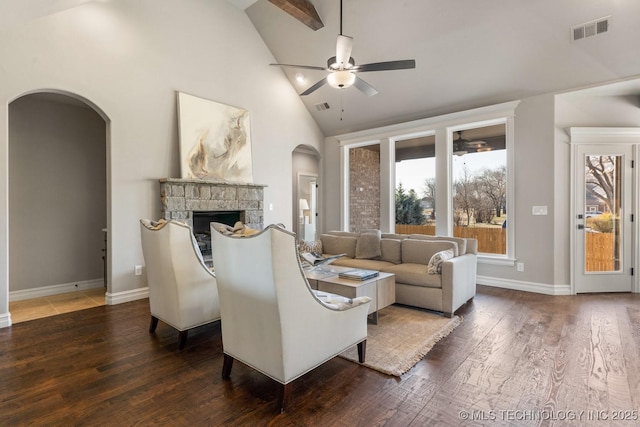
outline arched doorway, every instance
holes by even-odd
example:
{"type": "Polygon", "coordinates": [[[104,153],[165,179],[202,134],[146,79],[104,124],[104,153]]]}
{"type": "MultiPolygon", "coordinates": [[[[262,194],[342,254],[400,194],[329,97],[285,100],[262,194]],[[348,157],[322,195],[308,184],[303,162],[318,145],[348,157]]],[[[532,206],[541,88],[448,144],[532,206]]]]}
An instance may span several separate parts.
{"type": "Polygon", "coordinates": [[[13,323],[30,319],[104,304],[108,255],[106,246],[107,214],[107,133],[108,123],[104,115],[88,102],[74,94],[43,92],[25,94],[9,103],[9,300],[13,323]],[[17,309],[26,305],[33,313],[17,315],[17,309]],[[33,298],[45,298],[44,304],[37,305],[33,298]],[[28,305],[21,301],[32,301],[28,305]]]}

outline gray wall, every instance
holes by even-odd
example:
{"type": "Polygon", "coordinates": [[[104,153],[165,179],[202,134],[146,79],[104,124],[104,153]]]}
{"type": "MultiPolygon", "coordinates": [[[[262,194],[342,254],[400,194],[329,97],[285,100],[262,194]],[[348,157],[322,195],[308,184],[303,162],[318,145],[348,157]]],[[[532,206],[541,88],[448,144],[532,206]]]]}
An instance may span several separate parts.
{"type": "Polygon", "coordinates": [[[480,263],[478,267],[478,275],[522,282],[548,286],[554,283],[553,271],[554,261],[553,245],[554,233],[554,180],[553,165],[554,129],[553,123],[554,115],[554,98],[551,94],[523,99],[515,110],[514,133],[514,205],[507,214],[509,226],[515,226],[515,256],[517,261],[525,264],[525,272],[517,272],[515,266],[500,266],[480,263]],[[532,206],[548,206],[548,216],[532,216],[531,211],[532,206]]]}
{"type": "MultiPolygon", "coordinates": [[[[570,246],[569,242],[570,206],[570,153],[568,128],[576,126],[640,127],[639,97],[606,96],[580,91],[559,95],[549,94],[523,99],[515,110],[514,131],[514,166],[515,204],[508,213],[510,226],[515,226],[515,261],[525,263],[525,272],[517,272],[515,266],[479,262],[478,269],[479,281],[484,284],[554,294],[561,294],[570,292],[570,246]],[[542,206],[548,207],[548,216],[532,216],[532,206],[542,206]]],[[[327,229],[340,229],[340,150],[335,138],[326,138],[323,175],[325,183],[325,216],[327,229]]]]}
{"type": "Polygon", "coordinates": [[[554,189],[556,197],[556,225],[554,235],[554,239],[556,258],[556,283],[570,283],[570,195],[571,191],[569,131],[569,127],[640,127],[640,109],[638,105],[639,97],[615,96],[596,94],[590,94],[589,90],[561,94],[555,97],[555,145],[554,149],[555,163],[555,178],[554,189]]]}
{"type": "Polygon", "coordinates": [[[40,100],[33,94],[12,102],[9,109],[9,181],[10,231],[9,282],[11,291],[99,279],[103,277],[102,250],[105,241],[102,229],[106,227],[106,129],[104,120],[92,109],[40,100]]]}

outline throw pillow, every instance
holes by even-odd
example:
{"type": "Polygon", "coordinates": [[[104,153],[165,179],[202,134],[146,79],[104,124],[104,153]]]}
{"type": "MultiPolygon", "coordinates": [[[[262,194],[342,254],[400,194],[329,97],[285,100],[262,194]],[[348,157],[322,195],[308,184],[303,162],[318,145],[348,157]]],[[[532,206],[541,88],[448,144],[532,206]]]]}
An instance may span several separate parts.
{"type": "Polygon", "coordinates": [[[230,235],[233,234],[233,227],[232,227],[228,225],[216,222],[212,222],[211,225],[214,229],[222,234],[226,235],[230,235]]]}
{"type": "Polygon", "coordinates": [[[320,239],[322,243],[324,253],[335,255],[344,253],[348,258],[355,258],[355,250],[357,241],[357,237],[346,236],[342,236],[327,234],[321,234],[320,239]]]}
{"type": "Polygon", "coordinates": [[[156,230],[157,230],[161,228],[165,225],[167,221],[164,219],[160,219],[157,221],[150,220],[150,228],[156,230]]]}
{"type": "Polygon", "coordinates": [[[298,244],[298,249],[299,253],[315,253],[322,254],[322,242],[319,240],[309,241],[301,240],[298,244]]]}
{"type": "Polygon", "coordinates": [[[376,230],[373,232],[365,232],[361,233],[357,240],[356,247],[356,258],[361,259],[370,259],[377,258],[381,256],[381,247],[380,243],[381,237],[380,231],[376,230]]]}
{"type": "Polygon", "coordinates": [[[380,243],[381,253],[381,260],[391,262],[394,264],[402,264],[401,249],[401,245],[402,241],[400,240],[386,238],[382,238],[380,243]]]}
{"type": "Polygon", "coordinates": [[[428,266],[428,274],[441,274],[442,270],[442,263],[447,260],[453,258],[454,254],[452,248],[447,250],[439,251],[433,255],[429,261],[428,266]]]}

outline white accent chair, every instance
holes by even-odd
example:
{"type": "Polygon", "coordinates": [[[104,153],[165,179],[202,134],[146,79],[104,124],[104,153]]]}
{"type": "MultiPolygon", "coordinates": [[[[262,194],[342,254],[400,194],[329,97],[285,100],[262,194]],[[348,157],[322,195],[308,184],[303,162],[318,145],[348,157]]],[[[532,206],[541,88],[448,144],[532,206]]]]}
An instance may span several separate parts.
{"type": "Polygon", "coordinates": [[[220,319],[220,307],[215,276],[205,265],[192,233],[191,229],[188,225],[174,221],[155,223],[146,219],[140,219],[140,225],[142,246],[148,281],[151,318],[149,332],[154,334],[159,320],[179,330],[179,350],[184,348],[188,335],[188,330],[220,319]]]}
{"type": "Polygon", "coordinates": [[[216,271],[222,319],[221,323],[224,358],[222,379],[229,380],[234,358],[282,384],[279,400],[279,408],[281,412],[285,411],[290,391],[290,383],[294,380],[357,344],[360,363],[364,362],[367,336],[367,315],[371,298],[365,297],[353,299],[343,298],[343,302],[337,305],[324,302],[312,291],[302,271],[297,250],[295,235],[275,225],[270,225],[258,234],[246,237],[228,237],[212,229],[213,260],[216,271]]]}

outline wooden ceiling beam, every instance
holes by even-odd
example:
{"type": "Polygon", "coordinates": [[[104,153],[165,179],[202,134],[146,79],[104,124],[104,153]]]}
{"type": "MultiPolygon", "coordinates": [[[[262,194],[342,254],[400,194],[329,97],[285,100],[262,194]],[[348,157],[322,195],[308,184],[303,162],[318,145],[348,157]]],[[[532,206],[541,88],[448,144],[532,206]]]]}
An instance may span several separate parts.
{"type": "Polygon", "coordinates": [[[315,31],[321,28],[324,26],[313,4],[308,0],[270,0],[268,1],[289,14],[315,31]]]}

